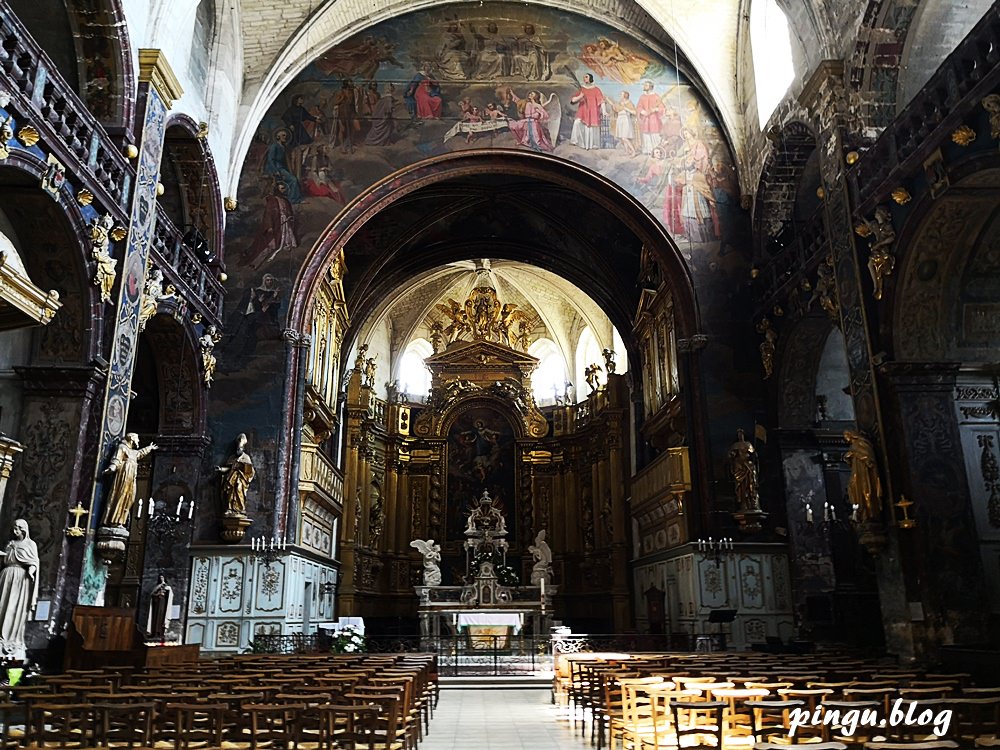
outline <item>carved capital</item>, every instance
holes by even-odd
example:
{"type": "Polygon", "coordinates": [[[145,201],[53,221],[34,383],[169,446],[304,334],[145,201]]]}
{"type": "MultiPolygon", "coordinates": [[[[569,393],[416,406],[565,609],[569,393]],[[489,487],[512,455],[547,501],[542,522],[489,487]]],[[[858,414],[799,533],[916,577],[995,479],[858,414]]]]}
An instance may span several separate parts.
{"type": "Polygon", "coordinates": [[[696,334],[688,338],[678,339],[676,343],[678,353],[689,353],[703,350],[708,345],[708,336],[701,334],[696,334]]]}

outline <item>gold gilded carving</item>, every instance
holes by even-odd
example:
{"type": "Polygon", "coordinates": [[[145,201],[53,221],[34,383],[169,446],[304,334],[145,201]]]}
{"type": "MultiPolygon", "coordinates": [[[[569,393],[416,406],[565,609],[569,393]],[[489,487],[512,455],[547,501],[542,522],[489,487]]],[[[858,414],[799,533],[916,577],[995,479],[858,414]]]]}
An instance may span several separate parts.
{"type": "Polygon", "coordinates": [[[81,189],[77,194],[76,199],[79,205],[85,207],[89,205],[93,202],[94,198],[93,194],[88,189],[81,189]]]}
{"type": "Polygon", "coordinates": [[[812,299],[818,299],[821,307],[827,314],[834,325],[839,325],[839,301],[834,272],[832,256],[828,256],[819,264],[816,284],[812,299]]]}
{"type": "Polygon", "coordinates": [[[512,303],[500,304],[496,290],[488,286],[475,287],[463,304],[453,299],[448,299],[446,304],[437,304],[435,308],[451,322],[442,331],[449,344],[466,336],[476,341],[487,341],[504,344],[512,348],[526,351],[528,343],[527,316],[512,303]]]}
{"type": "Polygon", "coordinates": [[[844,439],[850,445],[844,455],[844,461],[851,467],[851,474],[848,486],[848,495],[854,512],[852,518],[861,522],[878,521],[882,510],[882,488],[877,466],[877,461],[873,444],[859,432],[847,429],[844,433],[844,439]]]}
{"type": "Polygon", "coordinates": [[[20,141],[27,147],[33,147],[40,139],[40,135],[34,127],[29,125],[25,125],[18,131],[17,136],[20,141]]]}
{"type": "Polygon", "coordinates": [[[891,196],[894,201],[899,205],[906,205],[912,198],[911,194],[903,187],[898,187],[892,191],[891,196]]]}
{"type": "Polygon", "coordinates": [[[216,358],[213,353],[214,347],[222,338],[214,325],[210,325],[199,339],[203,366],[203,381],[206,387],[210,387],[213,380],[216,367],[216,358]]]}
{"type": "Polygon", "coordinates": [[[768,379],[773,374],[774,358],[776,350],[776,343],[778,335],[772,326],[769,318],[765,317],[757,324],[756,330],[765,337],[759,347],[762,365],[764,370],[764,379],[768,379]]]}
{"type": "Polygon", "coordinates": [[[988,94],[982,101],[982,106],[988,113],[991,131],[991,137],[995,140],[1000,139],[1000,95],[996,94],[988,94]]]}
{"type": "Polygon", "coordinates": [[[976,137],[975,131],[967,125],[962,125],[951,133],[951,140],[958,145],[965,147],[975,141],[976,137]]]}
{"type": "Polygon", "coordinates": [[[85,536],[85,529],[79,525],[81,517],[89,514],[89,511],[83,508],[82,504],[78,501],[75,507],[70,509],[69,513],[74,516],[74,525],[65,530],[66,536],[77,538],[85,536]]]}
{"type": "Polygon", "coordinates": [[[113,221],[111,215],[106,213],[102,217],[93,219],[88,228],[92,247],[92,256],[96,264],[96,270],[93,282],[100,290],[102,302],[111,302],[111,295],[117,273],[116,268],[117,261],[111,257],[109,250],[111,238],[110,234],[113,221]]]}
{"type": "Polygon", "coordinates": [[[896,235],[892,223],[891,215],[887,207],[881,206],[876,208],[874,219],[870,221],[866,221],[867,231],[864,236],[872,237],[868,267],[874,286],[874,297],[877,301],[882,299],[884,288],[884,279],[892,274],[895,264],[895,259],[891,251],[896,235]]]}

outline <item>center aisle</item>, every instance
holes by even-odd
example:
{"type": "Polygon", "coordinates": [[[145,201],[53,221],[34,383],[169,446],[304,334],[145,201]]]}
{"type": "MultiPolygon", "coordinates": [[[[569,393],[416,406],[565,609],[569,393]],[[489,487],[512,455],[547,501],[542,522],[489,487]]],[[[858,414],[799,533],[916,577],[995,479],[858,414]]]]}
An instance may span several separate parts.
{"type": "Polygon", "coordinates": [[[497,690],[493,689],[450,689],[441,691],[439,703],[430,726],[430,733],[420,745],[419,750],[555,750],[581,750],[588,746],[579,736],[574,736],[567,722],[557,718],[560,713],[550,701],[551,695],[548,690],[530,689],[497,690]]]}

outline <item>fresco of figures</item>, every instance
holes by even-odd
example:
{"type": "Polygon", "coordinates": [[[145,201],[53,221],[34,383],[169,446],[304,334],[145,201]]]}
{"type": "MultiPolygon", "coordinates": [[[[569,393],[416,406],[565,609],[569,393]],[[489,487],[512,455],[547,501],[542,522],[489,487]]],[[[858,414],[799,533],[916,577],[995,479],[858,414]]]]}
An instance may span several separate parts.
{"type": "Polygon", "coordinates": [[[289,280],[314,240],[346,203],[387,174],[425,158],[463,148],[504,147],[546,152],[582,164],[610,178],[638,197],[682,246],[702,245],[700,252],[723,255],[738,245],[739,195],[730,155],[718,124],[697,93],[669,62],[639,43],[590,19],[541,7],[487,4],[481,6],[428,10],[389,20],[326,51],[304,70],[273,104],[259,127],[243,167],[239,195],[242,210],[229,225],[228,254],[246,289],[260,287],[266,270],[289,280]],[[287,274],[273,269],[279,260],[287,264],[287,274]]]}

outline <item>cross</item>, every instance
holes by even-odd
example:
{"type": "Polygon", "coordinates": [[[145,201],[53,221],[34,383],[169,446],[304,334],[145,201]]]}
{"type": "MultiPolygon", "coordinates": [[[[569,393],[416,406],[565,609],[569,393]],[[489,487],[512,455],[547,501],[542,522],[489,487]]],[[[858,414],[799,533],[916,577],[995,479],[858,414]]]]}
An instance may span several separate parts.
{"type": "Polygon", "coordinates": [[[80,525],[80,517],[86,515],[90,512],[83,508],[79,500],[75,507],[69,510],[69,513],[75,517],[75,524],[66,530],[66,535],[73,537],[80,537],[84,536],[84,530],[80,525]]]}

